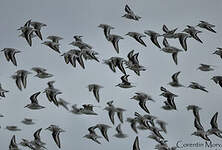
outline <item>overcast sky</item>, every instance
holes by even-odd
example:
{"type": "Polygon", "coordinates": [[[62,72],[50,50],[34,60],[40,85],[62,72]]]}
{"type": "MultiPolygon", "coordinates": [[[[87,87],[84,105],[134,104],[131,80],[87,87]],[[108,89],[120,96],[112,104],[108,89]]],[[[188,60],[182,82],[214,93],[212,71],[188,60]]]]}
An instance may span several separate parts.
{"type": "MultiPolygon", "coordinates": [[[[115,133],[115,127],[120,122],[115,117],[115,126],[111,124],[107,112],[103,110],[107,101],[114,100],[114,105],[127,109],[124,115],[124,121],[128,117],[133,117],[134,111],[145,114],[135,101],[129,99],[136,92],[145,92],[151,95],[157,102],[147,104],[152,114],[167,122],[168,133],[163,136],[167,139],[170,146],[175,145],[177,141],[181,140],[185,143],[196,142],[205,142],[200,138],[191,136],[191,132],[195,131],[192,112],[186,111],[186,106],[190,104],[198,105],[203,108],[200,112],[201,122],[206,130],[210,127],[210,118],[219,111],[218,124],[222,129],[221,88],[209,79],[215,75],[222,75],[221,58],[211,54],[217,47],[221,47],[222,27],[221,15],[222,1],[218,0],[213,1],[203,0],[188,0],[184,1],[172,0],[165,1],[161,0],[126,0],[62,0],[2,0],[0,8],[1,26],[0,30],[1,36],[0,45],[2,49],[8,47],[20,49],[22,53],[16,55],[18,66],[16,67],[5,59],[3,53],[0,54],[0,82],[4,88],[10,91],[1,101],[0,112],[6,116],[0,119],[1,130],[0,139],[1,149],[7,149],[11,138],[15,133],[17,142],[20,142],[22,138],[33,139],[33,132],[40,128],[46,128],[51,124],[55,124],[67,131],[60,134],[62,150],[85,149],[89,148],[95,150],[132,149],[132,145],[136,135],[126,121],[122,126],[123,131],[129,135],[128,139],[118,139],[112,137],[115,133]],[[73,36],[77,34],[84,36],[83,40],[93,46],[94,50],[98,52],[100,60],[116,56],[125,57],[133,49],[139,53],[140,63],[146,67],[147,71],[141,73],[140,77],[128,69],[129,80],[135,84],[136,88],[122,89],[114,86],[120,82],[121,72],[113,73],[106,65],[93,61],[85,62],[86,69],[84,70],[78,66],[74,68],[70,65],[66,65],[62,56],[47,47],[37,38],[33,39],[33,44],[31,48],[24,39],[18,37],[19,33],[16,29],[23,25],[29,19],[47,24],[42,30],[43,39],[50,35],[57,35],[65,38],[61,42],[61,49],[62,53],[74,48],[69,43],[73,41],[73,36]],[[216,34],[205,30],[199,35],[203,42],[202,44],[192,39],[188,39],[188,52],[178,53],[178,66],[175,65],[170,54],[162,53],[147,37],[143,38],[148,47],[144,47],[133,39],[124,35],[130,31],[142,33],[146,30],[153,30],[162,34],[162,25],[166,24],[169,28],[179,27],[178,31],[182,31],[186,25],[196,25],[201,19],[216,25],[216,34]],[[94,110],[100,114],[96,116],[78,116],[70,113],[61,107],[58,108],[48,101],[43,92],[39,97],[39,103],[46,107],[44,110],[31,111],[23,107],[30,102],[29,97],[34,93],[45,89],[49,80],[56,80],[55,87],[62,91],[61,97],[72,104],[80,104],[90,103],[101,107],[94,110]],[[45,79],[35,78],[33,73],[28,76],[27,89],[19,91],[14,81],[9,77],[19,69],[29,70],[33,67],[40,67],[47,68],[49,73],[55,74],[53,78],[45,79]],[[108,131],[110,142],[100,139],[101,145],[81,137],[88,133],[87,128],[98,123],[105,123],[114,127],[108,131]],[[125,37],[119,42],[120,54],[116,53],[111,43],[106,40],[102,30],[96,26],[102,23],[109,24],[116,28],[111,32],[125,37]],[[165,98],[159,97],[161,85],[180,96],[175,101],[178,111],[164,111],[161,107],[165,98]],[[171,74],[181,71],[179,78],[180,82],[187,86],[192,80],[206,87],[209,93],[185,88],[173,88],[166,84],[171,81],[171,74]],[[101,103],[97,103],[92,94],[88,92],[87,84],[95,83],[104,86],[100,93],[101,103]],[[124,11],[125,4],[129,5],[134,12],[143,18],[138,22],[122,18],[124,11]],[[196,70],[200,63],[215,65],[215,72],[203,72],[196,70]],[[24,125],[20,122],[26,117],[33,118],[36,124],[29,126],[24,125]],[[13,132],[3,129],[8,125],[17,125],[23,131],[13,132]]],[[[153,149],[156,143],[146,137],[151,133],[148,131],[139,131],[140,149],[153,149]]],[[[41,136],[46,143],[49,150],[58,149],[51,136],[50,131],[42,131],[41,136]]],[[[171,45],[181,48],[178,40],[169,40],[171,45]]],[[[212,135],[211,140],[216,143],[220,143],[220,139],[212,135]]],[[[162,46],[162,38],[158,38],[159,42],[162,46]]]]}

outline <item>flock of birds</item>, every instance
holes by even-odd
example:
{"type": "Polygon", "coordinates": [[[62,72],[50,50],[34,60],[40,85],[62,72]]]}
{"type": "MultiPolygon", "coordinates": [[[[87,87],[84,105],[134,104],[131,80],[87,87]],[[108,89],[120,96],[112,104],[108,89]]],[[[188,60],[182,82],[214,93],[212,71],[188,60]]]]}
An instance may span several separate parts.
{"type": "MultiPolygon", "coordinates": [[[[135,92],[135,95],[130,98],[139,104],[140,108],[144,111],[145,115],[135,112],[133,117],[128,117],[125,122],[123,115],[126,109],[114,105],[114,101],[107,101],[104,111],[108,112],[110,121],[114,126],[115,122],[115,117],[116,113],[120,122],[116,127],[116,134],[113,135],[117,138],[127,138],[128,136],[122,131],[121,124],[128,122],[134,132],[138,134],[138,130],[148,130],[152,133],[148,137],[157,143],[155,148],[159,150],[175,150],[176,146],[170,147],[163,135],[167,133],[167,121],[159,120],[157,116],[152,115],[147,106],[148,101],[156,102],[149,94],[142,92],[135,92]]],[[[162,26],[163,34],[161,34],[151,30],[147,30],[143,33],[129,32],[126,35],[131,37],[139,43],[146,47],[146,43],[141,39],[148,36],[152,42],[156,46],[162,51],[166,53],[172,54],[173,61],[177,66],[178,62],[177,56],[179,52],[188,51],[187,39],[193,39],[201,43],[203,43],[198,34],[203,32],[202,29],[216,34],[214,27],[216,26],[205,21],[200,21],[200,23],[195,26],[188,25],[182,32],[177,32],[178,28],[170,29],[165,25],[162,26]],[[178,39],[181,46],[181,48],[174,47],[169,44],[168,39],[178,39]],[[159,42],[159,38],[163,37],[163,47],[159,42]]],[[[87,43],[83,41],[83,36],[77,35],[74,36],[74,41],[69,44],[76,47],[62,54],[61,53],[59,41],[63,39],[62,37],[52,35],[47,37],[47,41],[41,43],[47,46],[52,50],[64,57],[65,63],[68,64],[70,63],[74,68],[78,65],[85,70],[85,61],[92,61],[101,62],[98,58],[99,53],[93,50],[93,47],[87,43]]],[[[69,112],[78,115],[100,115],[94,111],[94,107],[102,107],[91,104],[83,104],[81,108],[76,104],[72,105],[71,109],[68,107],[69,103],[57,96],[63,93],[54,86],[55,81],[47,81],[48,88],[47,86],[43,91],[38,91],[30,96],[30,103],[25,106],[26,109],[37,110],[46,108],[38,102],[38,97],[41,93],[45,93],[46,97],[50,102],[58,107],[61,106],[69,112]]],[[[106,60],[101,60],[104,64],[109,66],[110,70],[115,73],[118,69],[122,73],[121,82],[115,85],[120,88],[131,88],[136,87],[128,79],[127,69],[131,70],[140,77],[141,71],[146,71],[146,67],[140,64],[138,57],[139,53],[132,50],[127,54],[127,59],[120,57],[112,57],[106,60]]],[[[197,130],[191,134],[197,136],[198,136],[207,141],[211,141],[210,136],[214,135],[222,139],[222,130],[219,129],[217,122],[218,112],[215,113],[210,122],[211,127],[209,130],[205,130],[201,124],[199,112],[201,108],[195,105],[189,105],[186,110],[192,110],[194,117],[194,126],[197,130]]],[[[54,75],[47,72],[46,68],[34,67],[30,70],[18,70],[11,77],[15,82],[18,89],[21,91],[27,87],[27,81],[28,75],[32,73],[31,71],[36,72],[36,77],[43,79],[53,77],[54,75]]],[[[33,44],[31,39],[35,38],[44,39],[42,35],[42,28],[48,27],[46,24],[29,20],[22,26],[18,30],[22,33],[18,36],[24,38],[31,48],[33,44]]],[[[9,150],[19,150],[21,146],[27,147],[33,150],[47,149],[46,143],[41,141],[40,134],[43,128],[40,128],[33,134],[34,138],[33,140],[22,139],[21,143],[17,143],[15,135],[13,136],[9,145],[9,150]]],[[[98,139],[103,138],[109,142],[108,130],[113,126],[106,124],[96,124],[89,127],[88,132],[84,137],[95,142],[95,143],[102,144],[98,139]],[[98,133],[98,129],[102,134],[98,133]]],[[[100,24],[98,27],[103,29],[106,40],[112,43],[115,51],[120,54],[119,41],[124,39],[122,36],[110,33],[116,28],[106,24],[100,24]]],[[[165,111],[176,110],[177,109],[174,99],[180,97],[162,86],[160,89],[162,93],[159,95],[166,98],[162,107],[165,111]]],[[[208,92],[207,88],[196,82],[192,82],[187,87],[179,82],[178,77],[181,72],[179,71],[172,75],[172,80],[169,85],[176,88],[181,87],[186,87],[200,90],[204,92],[208,92]]],[[[66,130],[60,128],[58,125],[50,125],[46,130],[52,131],[52,137],[56,145],[61,149],[60,134],[66,130]]],[[[21,51],[14,48],[4,48],[3,50],[6,60],[11,62],[16,66],[18,65],[16,57],[21,51]]],[[[95,84],[88,85],[89,92],[92,92],[97,102],[100,103],[100,89],[105,88],[101,85],[95,84]]],[[[142,18],[135,14],[131,8],[126,4],[125,9],[126,14],[122,16],[128,19],[138,21],[142,18]]],[[[197,68],[202,71],[213,71],[214,69],[212,65],[202,64],[197,68]]],[[[222,88],[222,76],[213,76],[211,79],[222,88]]],[[[140,150],[139,136],[136,136],[133,146],[133,150],[140,150]]],[[[9,91],[4,89],[0,83],[0,95],[3,99],[9,91]]],[[[35,124],[31,118],[26,118],[21,122],[27,125],[35,124]]],[[[6,129],[10,131],[18,131],[22,130],[15,126],[6,126],[6,129]]],[[[218,48],[214,53],[222,58],[222,48],[218,48]]],[[[2,114],[0,117],[4,117],[2,114]]]]}

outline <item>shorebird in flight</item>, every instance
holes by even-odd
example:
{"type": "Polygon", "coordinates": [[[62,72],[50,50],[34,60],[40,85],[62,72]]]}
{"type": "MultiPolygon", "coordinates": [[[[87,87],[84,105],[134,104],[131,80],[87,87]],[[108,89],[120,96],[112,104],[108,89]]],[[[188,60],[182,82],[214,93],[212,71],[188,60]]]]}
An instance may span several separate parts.
{"type": "Polygon", "coordinates": [[[61,132],[65,132],[66,131],[60,128],[56,125],[51,125],[47,128],[45,129],[48,130],[52,132],[52,136],[56,144],[59,148],[61,148],[61,144],[59,135],[60,135],[61,132]]]}
{"type": "Polygon", "coordinates": [[[200,91],[209,92],[205,89],[207,88],[203,86],[196,82],[189,82],[191,83],[188,87],[188,88],[197,89],[202,90],[200,91]]]}
{"type": "Polygon", "coordinates": [[[125,9],[124,9],[126,13],[127,14],[125,14],[121,17],[125,17],[125,18],[137,21],[140,21],[138,20],[142,18],[141,17],[135,14],[127,4],[125,5],[125,9]]]}
{"type": "Polygon", "coordinates": [[[221,136],[222,132],[222,129],[221,131],[218,127],[217,119],[218,117],[218,112],[216,112],[212,118],[210,122],[211,125],[211,129],[208,130],[207,133],[208,136],[213,134],[220,138],[222,138],[222,134],[221,136]]]}
{"type": "Polygon", "coordinates": [[[26,107],[33,110],[37,110],[45,108],[44,106],[40,105],[39,104],[37,99],[38,95],[42,92],[39,92],[35,93],[30,97],[31,103],[26,105],[25,107],[26,107]]]}
{"type": "Polygon", "coordinates": [[[159,48],[161,49],[161,47],[158,42],[157,38],[161,36],[160,34],[154,31],[150,30],[145,30],[144,33],[150,37],[150,39],[152,42],[154,44],[159,48]]]}
{"type": "Polygon", "coordinates": [[[172,54],[172,56],[173,60],[176,65],[178,64],[178,60],[177,57],[178,53],[184,51],[182,50],[177,48],[169,45],[169,44],[166,38],[163,39],[163,45],[166,46],[161,49],[163,52],[172,54]]]}
{"type": "Polygon", "coordinates": [[[103,86],[96,84],[89,84],[88,87],[89,92],[93,92],[93,94],[94,96],[98,103],[99,101],[100,103],[100,97],[99,92],[102,87],[103,89],[103,86]]]}
{"type": "Polygon", "coordinates": [[[147,37],[145,35],[137,32],[129,32],[125,35],[127,35],[133,38],[138,42],[144,46],[147,47],[147,46],[143,40],[142,39],[143,37],[147,37]]]}
{"type": "Polygon", "coordinates": [[[201,70],[202,71],[214,71],[214,67],[213,69],[212,66],[213,65],[201,64],[200,65],[197,69],[201,70]]]}
{"type": "Polygon", "coordinates": [[[214,33],[216,33],[216,32],[213,28],[216,26],[205,21],[200,21],[200,22],[197,26],[201,28],[205,29],[214,33]]]}
{"type": "Polygon", "coordinates": [[[15,54],[20,53],[22,52],[18,50],[13,48],[4,48],[4,49],[0,51],[4,52],[5,57],[7,61],[11,61],[15,66],[17,66],[17,62],[15,56],[15,54]]]}
{"type": "Polygon", "coordinates": [[[204,129],[200,122],[195,118],[194,121],[194,125],[197,130],[197,131],[194,132],[190,135],[193,135],[198,136],[207,141],[211,141],[208,136],[206,131],[204,131],[204,129]]]}
{"type": "Polygon", "coordinates": [[[123,81],[115,86],[117,86],[121,88],[130,88],[135,87],[135,86],[131,84],[132,83],[128,81],[128,79],[129,75],[124,75],[121,77],[121,81],[123,81]]]}
{"type": "Polygon", "coordinates": [[[178,77],[180,73],[180,71],[175,73],[174,73],[171,78],[172,78],[172,81],[169,83],[167,83],[173,87],[185,87],[183,85],[179,83],[178,77]]]}
{"type": "Polygon", "coordinates": [[[195,27],[188,25],[187,24],[187,28],[186,28],[182,31],[187,33],[193,38],[201,43],[203,43],[200,38],[199,38],[197,34],[200,33],[201,33],[203,32],[196,29],[195,28],[195,27]]]}
{"type": "Polygon", "coordinates": [[[117,133],[113,135],[116,137],[119,138],[124,138],[128,137],[127,134],[124,134],[121,128],[121,124],[119,124],[116,128],[117,133]]]}

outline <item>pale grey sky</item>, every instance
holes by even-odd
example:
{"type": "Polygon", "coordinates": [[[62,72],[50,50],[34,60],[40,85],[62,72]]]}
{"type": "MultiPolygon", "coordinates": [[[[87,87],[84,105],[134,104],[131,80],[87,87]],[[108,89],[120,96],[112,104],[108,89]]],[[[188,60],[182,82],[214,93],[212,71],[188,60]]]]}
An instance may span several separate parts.
{"type": "MultiPolygon", "coordinates": [[[[209,79],[214,75],[222,75],[221,65],[221,58],[211,54],[217,47],[221,47],[222,27],[222,22],[220,18],[220,11],[222,7],[222,1],[217,0],[213,1],[205,0],[186,0],[181,1],[175,0],[140,0],[136,1],[130,0],[125,1],[114,0],[110,1],[106,0],[35,0],[2,0],[0,8],[1,27],[0,29],[1,37],[0,44],[1,48],[10,47],[19,49],[23,52],[16,55],[18,67],[14,67],[12,63],[8,63],[2,52],[0,55],[1,60],[0,63],[1,70],[0,75],[0,81],[5,89],[11,91],[6,94],[6,98],[1,100],[0,112],[6,116],[0,119],[1,130],[0,139],[1,149],[7,149],[12,135],[15,134],[18,142],[23,138],[33,138],[32,135],[37,129],[47,127],[51,124],[55,124],[68,131],[60,135],[62,150],[80,149],[85,150],[89,148],[95,150],[132,149],[132,145],[136,135],[131,129],[127,121],[122,125],[122,129],[129,135],[128,139],[117,139],[112,137],[115,133],[115,126],[108,132],[110,139],[109,143],[101,139],[102,144],[100,145],[86,139],[82,138],[87,132],[87,128],[98,123],[106,123],[111,125],[107,112],[97,107],[98,116],[77,116],[72,114],[61,108],[57,108],[48,101],[43,93],[39,97],[39,102],[47,108],[40,111],[31,111],[24,108],[29,101],[29,97],[35,92],[43,90],[49,80],[56,80],[55,87],[59,89],[64,93],[60,96],[71,103],[80,105],[86,103],[95,104],[104,107],[106,102],[113,99],[115,104],[128,110],[124,115],[124,120],[128,117],[132,117],[135,111],[145,114],[143,110],[138,107],[136,102],[129,99],[135,92],[142,91],[152,95],[157,103],[148,103],[148,107],[152,114],[165,121],[168,122],[168,134],[163,136],[169,141],[169,145],[174,146],[179,139],[187,143],[199,141],[203,143],[203,140],[197,137],[190,136],[195,129],[193,125],[193,117],[192,112],[187,112],[185,107],[190,104],[196,104],[203,108],[200,112],[201,120],[202,124],[206,129],[210,127],[209,121],[215,112],[219,111],[218,123],[220,128],[222,128],[221,93],[221,88],[209,79]],[[73,69],[71,65],[66,65],[62,57],[42,44],[38,38],[33,39],[33,46],[30,48],[24,39],[18,37],[19,33],[16,29],[25,23],[29,19],[47,24],[47,27],[42,29],[42,34],[44,39],[49,35],[57,35],[65,38],[61,42],[61,51],[65,52],[74,47],[67,44],[73,41],[73,35],[78,34],[84,36],[84,41],[92,45],[95,51],[99,52],[99,56],[100,60],[115,56],[126,57],[127,53],[133,49],[140,53],[139,57],[141,64],[147,67],[147,71],[141,73],[140,77],[136,76],[132,71],[127,71],[130,75],[129,80],[135,83],[136,87],[129,89],[121,89],[114,86],[120,82],[120,78],[122,74],[118,71],[114,73],[104,64],[93,61],[89,61],[85,62],[86,70],[79,67],[73,69]],[[217,34],[212,33],[205,30],[200,34],[203,44],[194,40],[188,39],[188,52],[183,52],[178,54],[178,66],[175,65],[170,55],[162,52],[155,46],[151,42],[147,37],[143,39],[147,45],[146,49],[130,37],[124,36],[127,32],[132,31],[143,33],[146,30],[152,30],[162,33],[162,25],[165,24],[170,28],[174,28],[179,27],[178,31],[182,31],[186,25],[196,25],[200,20],[205,20],[216,25],[217,34]],[[33,66],[46,67],[50,73],[56,75],[52,78],[42,80],[29,75],[27,88],[21,92],[17,88],[14,82],[10,77],[16,70],[21,69],[30,70],[33,66]],[[181,71],[179,79],[184,85],[188,85],[190,81],[195,81],[205,86],[210,91],[207,93],[185,88],[173,88],[166,85],[171,79],[171,75],[177,71],[181,71]],[[111,32],[122,36],[126,39],[119,41],[120,54],[117,54],[110,43],[105,38],[102,30],[96,26],[102,23],[110,24],[116,28],[111,32]],[[165,111],[160,108],[163,104],[163,98],[159,96],[160,92],[159,87],[163,86],[180,96],[175,100],[178,110],[176,111],[165,111]],[[97,83],[104,86],[100,93],[101,97],[101,103],[97,104],[92,94],[88,92],[87,85],[92,83],[97,83]],[[137,22],[120,17],[124,14],[124,7],[127,3],[142,19],[137,22]],[[216,66],[214,72],[201,72],[196,70],[200,63],[212,64],[216,66]],[[36,124],[31,126],[25,126],[20,122],[25,117],[30,117],[35,119],[36,124]],[[19,132],[10,132],[4,129],[6,125],[17,125],[23,130],[19,132]]],[[[153,149],[156,143],[148,138],[149,131],[140,131],[138,135],[141,149],[153,149]]],[[[47,149],[58,149],[51,136],[51,132],[43,131],[41,137],[47,144],[47,149]]],[[[175,46],[181,48],[177,40],[169,40],[170,44],[175,46]]],[[[211,137],[214,143],[221,141],[217,138],[211,137]]],[[[116,119],[116,126],[120,122],[116,119]]],[[[162,45],[161,37],[160,44],[162,45]]]]}

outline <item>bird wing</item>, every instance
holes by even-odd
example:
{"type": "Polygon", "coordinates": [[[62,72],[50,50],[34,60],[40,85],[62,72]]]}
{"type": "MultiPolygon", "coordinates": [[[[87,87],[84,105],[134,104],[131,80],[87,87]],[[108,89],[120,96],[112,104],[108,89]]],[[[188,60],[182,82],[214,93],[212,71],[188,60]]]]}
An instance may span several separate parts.
{"type": "Polygon", "coordinates": [[[32,104],[33,103],[38,104],[37,96],[38,98],[38,95],[42,92],[36,92],[38,93],[33,93],[35,94],[31,95],[30,99],[32,104]]]}
{"type": "Polygon", "coordinates": [[[174,61],[176,65],[178,64],[177,61],[178,63],[177,58],[177,54],[179,53],[175,52],[177,53],[173,53],[172,56],[174,61]]]}
{"type": "Polygon", "coordinates": [[[112,123],[114,124],[114,119],[115,111],[111,110],[109,110],[108,114],[109,112],[109,117],[112,123]]]}
{"type": "Polygon", "coordinates": [[[139,105],[145,112],[150,113],[147,107],[146,106],[146,100],[140,100],[139,103],[139,105]]]}
{"type": "Polygon", "coordinates": [[[27,74],[26,73],[22,73],[21,76],[22,83],[24,87],[25,89],[27,85],[27,74]]]}
{"type": "Polygon", "coordinates": [[[52,134],[54,140],[56,144],[59,148],[61,148],[60,139],[59,137],[60,131],[53,131],[52,134]]]}
{"type": "Polygon", "coordinates": [[[122,111],[118,111],[117,114],[118,117],[121,123],[123,123],[123,112],[122,111]]]}
{"type": "Polygon", "coordinates": [[[120,134],[122,133],[121,126],[121,124],[120,124],[116,127],[116,131],[120,134]]]}
{"type": "Polygon", "coordinates": [[[130,14],[131,12],[132,14],[132,11],[128,5],[125,5],[125,12],[130,14]]]}
{"type": "Polygon", "coordinates": [[[129,75],[125,75],[121,77],[122,82],[128,84],[130,84],[127,78],[129,77],[129,75]]]}
{"type": "Polygon", "coordinates": [[[194,123],[194,125],[197,130],[204,131],[204,129],[200,122],[196,119],[198,118],[195,118],[194,123]]]}
{"type": "Polygon", "coordinates": [[[38,129],[33,135],[35,140],[40,141],[40,133],[42,129],[43,128],[38,129]]]}
{"type": "Polygon", "coordinates": [[[165,47],[169,47],[170,46],[166,38],[163,39],[163,44],[165,47]]]}
{"type": "Polygon", "coordinates": [[[153,43],[159,48],[161,48],[161,47],[158,42],[157,37],[158,36],[151,36],[150,38],[153,43]]]}
{"type": "Polygon", "coordinates": [[[179,41],[184,50],[187,51],[187,44],[186,40],[188,36],[185,34],[183,34],[179,36],[179,41]]]}
{"type": "Polygon", "coordinates": [[[106,127],[102,127],[101,132],[105,139],[109,142],[109,140],[107,132],[107,128],[106,127]]]}
{"type": "Polygon", "coordinates": [[[139,139],[137,135],[136,137],[133,144],[133,150],[140,150],[139,143],[139,139]]]}
{"type": "Polygon", "coordinates": [[[173,82],[178,82],[178,76],[180,73],[180,71],[172,75],[172,78],[173,82]]]}
{"type": "Polygon", "coordinates": [[[131,60],[133,56],[134,50],[131,50],[128,54],[127,56],[129,60],[131,60]]]}
{"type": "Polygon", "coordinates": [[[100,88],[95,88],[94,86],[93,93],[97,101],[100,102],[99,89],[100,88]]]}
{"type": "Polygon", "coordinates": [[[170,32],[169,31],[169,30],[165,24],[164,24],[162,28],[162,30],[166,33],[170,32]]]}
{"type": "Polygon", "coordinates": [[[218,129],[217,119],[218,115],[218,112],[216,112],[212,118],[210,122],[212,128],[214,129],[218,129]]]}

